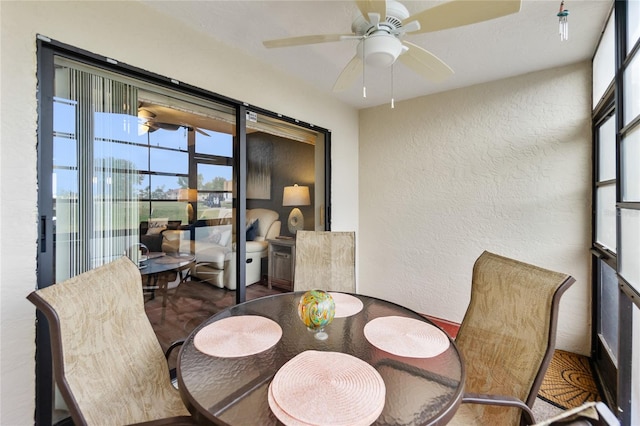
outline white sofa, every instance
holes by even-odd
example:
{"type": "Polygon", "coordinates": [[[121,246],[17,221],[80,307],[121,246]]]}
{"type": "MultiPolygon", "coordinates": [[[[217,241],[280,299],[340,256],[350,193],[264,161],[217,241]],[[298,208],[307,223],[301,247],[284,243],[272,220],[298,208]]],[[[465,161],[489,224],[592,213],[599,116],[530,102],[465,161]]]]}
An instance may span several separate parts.
{"type": "MultiPolygon", "coordinates": [[[[192,276],[221,288],[236,290],[235,241],[235,230],[230,218],[219,218],[215,219],[199,219],[190,230],[164,231],[163,252],[173,252],[177,251],[194,253],[196,257],[196,263],[191,272],[192,276]],[[194,240],[190,239],[193,232],[194,240]]],[[[281,223],[277,212],[267,209],[258,208],[247,210],[247,225],[257,221],[256,235],[254,239],[246,242],[246,285],[251,285],[261,280],[261,259],[267,257],[268,251],[268,244],[266,240],[280,235],[281,223]]]]}

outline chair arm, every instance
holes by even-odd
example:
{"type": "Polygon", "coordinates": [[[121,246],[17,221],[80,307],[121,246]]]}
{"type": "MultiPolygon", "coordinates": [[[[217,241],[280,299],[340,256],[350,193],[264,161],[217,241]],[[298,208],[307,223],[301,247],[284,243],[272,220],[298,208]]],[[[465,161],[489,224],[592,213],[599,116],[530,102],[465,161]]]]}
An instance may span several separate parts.
{"type": "Polygon", "coordinates": [[[280,235],[281,229],[281,220],[277,220],[272,223],[272,224],[268,230],[264,238],[264,240],[273,239],[280,235]]]}
{"type": "Polygon", "coordinates": [[[511,396],[501,395],[495,395],[471,393],[465,393],[462,399],[462,403],[469,403],[487,405],[505,406],[519,408],[523,411],[524,419],[527,425],[531,425],[535,424],[535,417],[530,407],[517,398],[511,396]]]}
{"type": "Polygon", "coordinates": [[[173,350],[178,347],[184,344],[185,340],[186,339],[180,339],[175,341],[167,348],[167,349],[165,352],[165,358],[168,360],[173,350]]]}

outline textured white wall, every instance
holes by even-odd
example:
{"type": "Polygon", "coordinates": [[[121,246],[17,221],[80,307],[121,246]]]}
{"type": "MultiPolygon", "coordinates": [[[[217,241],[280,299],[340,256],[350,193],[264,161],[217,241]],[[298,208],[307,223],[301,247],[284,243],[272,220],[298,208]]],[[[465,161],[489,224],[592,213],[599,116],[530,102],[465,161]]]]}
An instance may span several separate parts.
{"type": "Polygon", "coordinates": [[[587,355],[590,347],[590,184],[591,180],[590,65],[586,63],[554,69],[397,103],[394,111],[385,106],[360,111],[360,213],[358,251],[360,292],[409,306],[418,311],[457,322],[461,321],[469,300],[472,264],[484,249],[572,275],[577,281],[562,298],[557,347],[587,355]]]}
{"type": "MultiPolygon", "coordinates": [[[[36,2],[17,2],[1,1],[0,6],[1,38],[0,91],[1,122],[0,127],[0,299],[0,387],[0,425],[24,425],[33,423],[34,397],[35,309],[24,297],[36,287],[37,194],[36,122],[37,118],[36,89],[36,34],[40,33],[56,40],[224,95],[330,129],[332,133],[333,224],[335,230],[357,230],[358,210],[357,200],[358,116],[356,111],[289,77],[284,76],[223,44],[205,38],[194,30],[146,8],[138,2],[36,2]]],[[[210,19],[225,19],[222,15],[210,19]]]]}

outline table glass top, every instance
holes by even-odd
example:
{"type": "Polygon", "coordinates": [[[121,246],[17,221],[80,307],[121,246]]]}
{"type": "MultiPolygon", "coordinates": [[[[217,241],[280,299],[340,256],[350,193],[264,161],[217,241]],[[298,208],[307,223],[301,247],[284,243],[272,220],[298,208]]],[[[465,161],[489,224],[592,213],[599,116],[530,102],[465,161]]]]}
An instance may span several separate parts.
{"type": "Polygon", "coordinates": [[[268,404],[268,388],[274,376],[285,363],[304,351],[329,351],[346,353],[369,363],[381,375],[386,387],[385,407],[375,424],[413,425],[436,424],[451,417],[459,404],[463,388],[464,371],[458,350],[453,340],[445,351],[430,358],[413,358],[397,356],[379,349],[368,341],[364,334],[364,326],[375,318],[394,316],[411,318],[431,324],[428,320],[414,312],[398,305],[378,299],[353,294],[364,303],[362,310],[353,315],[334,319],[325,329],[328,335],[327,340],[317,340],[298,317],[297,306],[303,291],[265,297],[234,306],[210,318],[193,331],[181,349],[178,361],[178,377],[181,394],[190,410],[204,423],[223,422],[232,425],[258,424],[262,425],[279,424],[268,404]],[[235,358],[220,358],[200,352],[194,345],[194,336],[203,328],[221,319],[240,315],[258,315],[271,319],[282,327],[282,337],[275,346],[254,355],[235,358]]]}

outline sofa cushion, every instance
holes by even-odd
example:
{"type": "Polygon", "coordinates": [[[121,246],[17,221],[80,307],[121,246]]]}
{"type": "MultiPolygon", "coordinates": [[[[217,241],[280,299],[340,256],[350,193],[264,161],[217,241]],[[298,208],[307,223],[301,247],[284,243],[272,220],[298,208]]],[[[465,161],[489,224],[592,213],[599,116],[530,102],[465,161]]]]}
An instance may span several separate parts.
{"type": "Polygon", "coordinates": [[[149,252],[159,252],[163,251],[162,247],[163,241],[163,235],[159,234],[151,235],[145,234],[140,236],[140,243],[144,244],[147,248],[149,252]]]}
{"type": "Polygon", "coordinates": [[[198,264],[205,263],[209,263],[213,267],[220,269],[224,269],[225,265],[224,264],[225,260],[230,256],[231,251],[229,248],[216,245],[200,244],[196,241],[195,246],[196,257],[198,264]]]}
{"type": "Polygon", "coordinates": [[[162,233],[167,227],[169,222],[168,218],[152,218],[154,219],[149,219],[148,224],[147,235],[157,235],[162,233]]]}
{"type": "Polygon", "coordinates": [[[265,257],[267,254],[268,243],[265,241],[247,241],[246,246],[246,252],[248,257],[250,255],[248,254],[259,253],[264,254],[265,257]]]}

